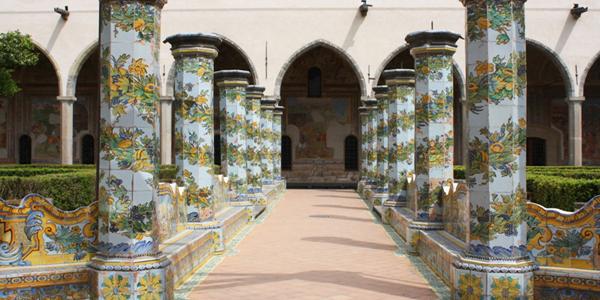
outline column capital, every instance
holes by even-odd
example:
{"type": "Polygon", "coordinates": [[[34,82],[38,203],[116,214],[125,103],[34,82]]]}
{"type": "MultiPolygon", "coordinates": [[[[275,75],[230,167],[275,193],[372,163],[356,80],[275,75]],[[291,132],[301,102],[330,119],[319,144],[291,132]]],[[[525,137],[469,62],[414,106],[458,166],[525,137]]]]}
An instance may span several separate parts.
{"type": "Polygon", "coordinates": [[[64,102],[73,102],[77,101],[77,98],[74,96],[58,96],[56,97],[57,101],[64,102]]]}
{"type": "Polygon", "coordinates": [[[273,111],[274,109],[274,114],[277,115],[282,115],[285,109],[285,107],[277,105],[275,107],[274,105],[273,111]]]}
{"type": "Polygon", "coordinates": [[[262,99],[264,95],[265,87],[256,85],[248,85],[246,89],[247,95],[246,95],[248,99],[262,99]]]}
{"type": "Polygon", "coordinates": [[[137,1],[129,0],[125,1],[121,0],[99,0],[101,4],[106,3],[114,3],[123,4],[123,2],[130,2],[147,3],[158,6],[160,8],[161,8],[169,1],[167,0],[135,0],[137,1]]]}
{"type": "Polygon", "coordinates": [[[174,101],[175,99],[175,97],[170,95],[166,95],[164,96],[160,96],[159,99],[161,103],[170,103],[174,101]]]}
{"type": "Polygon", "coordinates": [[[379,85],[372,88],[375,94],[375,98],[378,99],[387,97],[387,94],[389,90],[389,87],[386,85],[379,85]]]}
{"type": "Polygon", "coordinates": [[[585,101],[585,97],[581,96],[570,96],[565,99],[566,102],[570,104],[573,103],[578,103],[580,104],[584,102],[585,101]]]}
{"type": "Polygon", "coordinates": [[[163,43],[171,43],[171,50],[174,57],[183,56],[206,56],[214,59],[218,54],[218,50],[217,47],[221,44],[222,40],[219,36],[209,33],[187,33],[183,34],[178,34],[172,35],[166,38],[163,43]]]}
{"type": "Polygon", "coordinates": [[[272,98],[266,98],[261,100],[261,109],[266,110],[273,110],[275,109],[276,101],[277,103],[276,99],[272,98]]]}
{"type": "Polygon", "coordinates": [[[217,83],[217,86],[222,87],[235,87],[237,86],[244,87],[248,86],[248,80],[251,74],[249,71],[243,70],[221,70],[223,71],[218,71],[214,73],[214,79],[217,83]]]}
{"type": "Polygon", "coordinates": [[[388,70],[385,70],[382,74],[384,80],[387,86],[389,87],[401,85],[415,85],[415,71],[412,69],[392,69],[388,70]]]}
{"type": "Polygon", "coordinates": [[[411,55],[415,56],[424,53],[440,52],[453,54],[456,50],[457,47],[456,42],[463,37],[460,34],[449,31],[439,30],[430,30],[426,31],[419,31],[411,33],[406,36],[405,41],[411,46],[411,55]]]}
{"type": "Polygon", "coordinates": [[[377,104],[377,99],[369,98],[364,101],[364,105],[368,108],[371,109],[376,108],[377,104]]]}
{"type": "Polygon", "coordinates": [[[360,106],[358,109],[359,114],[362,115],[368,115],[369,111],[370,111],[370,107],[366,106],[360,106]]]}

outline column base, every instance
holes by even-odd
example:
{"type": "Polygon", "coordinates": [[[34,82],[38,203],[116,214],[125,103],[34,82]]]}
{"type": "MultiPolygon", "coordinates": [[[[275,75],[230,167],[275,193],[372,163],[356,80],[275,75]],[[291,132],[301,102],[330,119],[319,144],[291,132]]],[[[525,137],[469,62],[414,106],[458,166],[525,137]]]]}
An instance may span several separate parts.
{"type": "Polygon", "coordinates": [[[154,299],[173,299],[173,288],[172,278],[167,276],[166,267],[171,263],[165,256],[155,257],[142,257],[129,259],[113,258],[107,258],[97,255],[91,261],[88,266],[91,268],[91,294],[93,299],[116,299],[120,297],[131,299],[144,299],[147,297],[154,299]]]}
{"type": "Polygon", "coordinates": [[[390,195],[389,199],[388,200],[384,202],[383,206],[390,207],[406,207],[407,205],[407,200],[405,196],[399,195],[390,195]]]}
{"type": "Polygon", "coordinates": [[[372,209],[376,211],[381,215],[383,215],[383,209],[382,211],[383,203],[389,199],[389,194],[386,192],[381,192],[376,190],[371,196],[369,200],[370,200],[370,209],[372,209]]]}
{"type": "Polygon", "coordinates": [[[213,249],[216,254],[220,254],[225,251],[225,247],[223,235],[223,221],[214,219],[209,221],[199,222],[190,222],[186,223],[186,229],[191,230],[204,230],[211,231],[215,235],[214,240],[215,240],[214,249],[213,249]]]}
{"type": "Polygon", "coordinates": [[[453,299],[463,299],[467,296],[471,297],[487,299],[498,299],[502,298],[519,299],[533,299],[534,287],[534,276],[533,272],[538,268],[530,259],[514,260],[508,260],[489,258],[490,259],[473,258],[461,255],[453,264],[456,269],[452,289],[453,299]]]}

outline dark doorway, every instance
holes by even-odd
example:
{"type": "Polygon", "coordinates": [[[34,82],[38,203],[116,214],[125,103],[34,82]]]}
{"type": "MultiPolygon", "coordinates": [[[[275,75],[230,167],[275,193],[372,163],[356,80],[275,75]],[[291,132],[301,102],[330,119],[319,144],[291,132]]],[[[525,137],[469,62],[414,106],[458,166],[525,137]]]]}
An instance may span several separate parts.
{"type": "Polygon", "coordinates": [[[88,135],[83,136],[81,143],[81,163],[84,164],[94,164],[94,138],[92,135],[86,134],[88,135]]]}
{"type": "Polygon", "coordinates": [[[286,135],[282,136],[282,150],[281,148],[282,157],[281,166],[282,170],[291,170],[292,168],[292,142],[290,137],[286,135]]]}
{"type": "Polygon", "coordinates": [[[31,138],[27,135],[22,135],[19,139],[19,164],[31,164],[31,154],[32,142],[31,138]]]}
{"type": "Polygon", "coordinates": [[[546,166],[546,140],[541,138],[531,137],[527,137],[527,165],[536,166],[546,166]]]}
{"type": "Polygon", "coordinates": [[[356,136],[352,135],[346,137],[344,144],[344,153],[345,171],[354,171],[358,170],[358,140],[356,136]]]}

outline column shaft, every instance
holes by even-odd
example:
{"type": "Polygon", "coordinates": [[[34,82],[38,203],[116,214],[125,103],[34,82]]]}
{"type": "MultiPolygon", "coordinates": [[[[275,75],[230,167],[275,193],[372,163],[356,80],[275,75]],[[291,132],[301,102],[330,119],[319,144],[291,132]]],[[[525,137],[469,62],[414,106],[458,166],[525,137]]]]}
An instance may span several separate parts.
{"type": "Polygon", "coordinates": [[[263,179],[263,184],[269,185],[273,184],[274,179],[273,148],[272,138],[273,134],[273,112],[276,101],[273,99],[263,99],[261,102],[261,139],[262,143],[261,160],[261,164],[263,179]]]}
{"type": "Polygon", "coordinates": [[[378,120],[377,129],[377,169],[376,197],[377,199],[375,205],[380,205],[388,199],[389,185],[389,130],[388,126],[389,112],[388,86],[377,86],[373,88],[375,93],[375,97],[377,100],[377,116],[378,120]]]}
{"type": "Polygon", "coordinates": [[[569,110],[569,164],[575,166],[581,166],[583,162],[582,135],[582,104],[585,99],[584,97],[571,97],[567,99],[569,110]]]}
{"type": "Polygon", "coordinates": [[[76,98],[72,96],[60,96],[56,98],[61,104],[61,164],[68,165],[73,164],[73,121],[73,105],[76,100],[76,98]]]}
{"type": "Polygon", "coordinates": [[[389,188],[390,200],[396,204],[400,203],[405,204],[407,199],[408,177],[414,176],[414,151],[415,145],[414,141],[415,131],[415,70],[399,69],[393,70],[386,70],[383,74],[389,89],[388,95],[390,104],[389,103],[390,153],[390,184],[389,188]]]}
{"type": "Polygon", "coordinates": [[[359,107],[360,127],[360,181],[365,182],[367,181],[369,168],[369,160],[368,156],[369,152],[369,124],[368,120],[369,108],[365,106],[359,107]]]}
{"type": "Polygon", "coordinates": [[[274,180],[282,180],[281,167],[281,157],[282,125],[282,119],[284,108],[281,106],[275,106],[273,113],[273,130],[272,134],[273,152],[273,174],[274,180]]]}
{"type": "Polygon", "coordinates": [[[229,178],[231,188],[237,195],[237,200],[246,200],[248,190],[248,183],[246,163],[247,155],[246,92],[248,84],[249,72],[240,70],[225,70],[215,72],[215,79],[220,90],[220,116],[221,138],[221,165],[223,174],[229,178]]]}
{"type": "Polygon", "coordinates": [[[455,287],[457,297],[533,299],[533,271],[535,267],[528,256],[527,243],[527,222],[525,169],[526,157],[526,53],[524,9],[524,0],[485,1],[479,0],[462,0],[467,9],[467,102],[469,106],[467,180],[469,188],[470,230],[467,252],[463,258],[455,263],[457,269],[455,287]]]}
{"type": "Polygon", "coordinates": [[[261,159],[260,154],[262,145],[261,142],[261,120],[260,116],[261,108],[261,101],[265,88],[257,86],[249,86],[247,89],[247,105],[246,110],[247,132],[247,160],[246,162],[248,178],[248,189],[253,201],[257,201],[262,191],[262,176],[261,159]]]}
{"type": "Polygon", "coordinates": [[[165,41],[171,44],[171,50],[175,60],[175,98],[178,103],[175,115],[176,123],[175,127],[176,164],[178,168],[177,179],[178,185],[185,187],[185,197],[188,222],[200,222],[212,220],[215,214],[213,199],[214,134],[213,105],[214,58],[218,55],[217,46],[221,43],[221,39],[213,35],[197,33],[199,34],[179,34],[168,37],[165,41]]]}
{"type": "Polygon", "coordinates": [[[376,183],[378,170],[378,138],[377,134],[378,120],[378,104],[376,99],[370,99],[365,102],[369,109],[368,114],[368,140],[369,145],[368,154],[368,183],[373,186],[376,183]]]}
{"type": "Polygon", "coordinates": [[[412,46],[411,54],[415,59],[415,67],[416,77],[415,88],[416,92],[415,117],[416,126],[415,133],[415,162],[416,202],[415,220],[438,223],[442,221],[442,207],[443,185],[452,185],[453,177],[453,147],[454,143],[453,124],[453,75],[452,71],[453,63],[452,56],[456,50],[456,42],[460,36],[457,34],[445,31],[423,31],[410,34],[405,39],[412,46]]]}
{"type": "Polygon", "coordinates": [[[161,159],[160,161],[162,165],[168,165],[172,164],[172,138],[173,134],[172,121],[172,105],[174,98],[173,96],[161,96],[160,99],[160,151],[161,159]]]}
{"type": "Polygon", "coordinates": [[[158,251],[158,235],[155,205],[158,195],[158,183],[159,145],[158,136],[159,118],[156,108],[159,104],[160,69],[159,65],[160,21],[161,8],[166,1],[133,1],[101,0],[100,5],[100,67],[100,128],[98,174],[98,198],[99,204],[97,253],[89,266],[96,270],[92,284],[93,298],[102,299],[155,297],[159,299],[166,298],[167,279],[164,268],[168,262],[158,251]]]}

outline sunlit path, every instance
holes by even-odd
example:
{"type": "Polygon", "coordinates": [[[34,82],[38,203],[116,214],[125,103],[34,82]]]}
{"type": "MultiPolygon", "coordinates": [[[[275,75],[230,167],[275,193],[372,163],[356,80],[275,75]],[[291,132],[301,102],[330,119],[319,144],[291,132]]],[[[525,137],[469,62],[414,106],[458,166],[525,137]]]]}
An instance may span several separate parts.
{"type": "Polygon", "coordinates": [[[432,299],[438,298],[428,283],[411,262],[409,257],[397,254],[403,252],[376,221],[355,192],[350,190],[290,190],[263,223],[258,225],[236,248],[237,254],[227,257],[188,295],[189,299],[432,299]]]}

